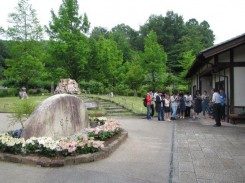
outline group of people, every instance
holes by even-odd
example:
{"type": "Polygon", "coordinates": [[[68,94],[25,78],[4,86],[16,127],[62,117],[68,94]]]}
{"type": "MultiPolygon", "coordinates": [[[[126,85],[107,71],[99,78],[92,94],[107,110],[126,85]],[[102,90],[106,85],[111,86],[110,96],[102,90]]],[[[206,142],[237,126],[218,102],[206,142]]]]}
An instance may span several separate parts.
{"type": "Polygon", "coordinates": [[[191,108],[193,107],[194,112],[193,119],[198,119],[201,112],[206,119],[206,113],[210,117],[215,119],[216,123],[216,126],[221,126],[220,121],[225,119],[225,102],[226,96],[223,89],[218,90],[212,89],[212,97],[209,96],[207,91],[205,91],[201,94],[198,89],[193,96],[188,92],[184,94],[183,92],[175,93],[171,95],[165,92],[160,90],[153,94],[153,90],[149,90],[146,96],[147,104],[147,119],[150,120],[154,115],[154,111],[158,112],[157,113],[158,121],[168,121],[175,120],[178,118],[183,119],[186,117],[191,117],[191,108]]]}

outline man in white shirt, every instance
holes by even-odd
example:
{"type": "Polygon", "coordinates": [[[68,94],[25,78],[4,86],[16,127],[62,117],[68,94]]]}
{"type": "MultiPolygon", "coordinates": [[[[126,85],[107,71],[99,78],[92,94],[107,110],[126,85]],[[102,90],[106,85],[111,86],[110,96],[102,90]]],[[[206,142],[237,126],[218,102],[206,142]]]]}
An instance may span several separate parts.
{"type": "Polygon", "coordinates": [[[214,89],[212,90],[213,94],[212,98],[213,106],[213,114],[216,124],[215,123],[214,127],[220,127],[221,125],[221,100],[220,94],[219,94],[217,89],[214,89]]]}

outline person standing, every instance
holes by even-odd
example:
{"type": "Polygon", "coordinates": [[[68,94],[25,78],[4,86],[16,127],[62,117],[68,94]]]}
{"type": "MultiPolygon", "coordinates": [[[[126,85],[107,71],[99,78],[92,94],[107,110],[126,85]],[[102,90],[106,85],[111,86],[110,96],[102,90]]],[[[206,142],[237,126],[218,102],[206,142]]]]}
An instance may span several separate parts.
{"type": "Polygon", "coordinates": [[[205,117],[206,114],[206,110],[209,116],[210,116],[209,100],[209,95],[208,95],[206,90],[205,89],[202,95],[202,110],[204,118],[206,118],[206,115],[205,117]]]}
{"type": "Polygon", "coordinates": [[[212,98],[213,108],[213,116],[215,120],[216,124],[215,123],[214,127],[218,127],[221,126],[221,99],[220,94],[219,94],[217,89],[214,89],[212,90],[213,94],[212,98]]]}
{"type": "Polygon", "coordinates": [[[170,118],[170,99],[169,94],[166,93],[165,96],[164,102],[165,100],[164,104],[165,102],[165,107],[166,121],[171,121],[170,118]]]}
{"type": "Polygon", "coordinates": [[[147,119],[150,120],[151,120],[152,116],[151,118],[151,111],[152,97],[152,90],[149,90],[149,91],[146,96],[147,106],[147,119]]]}
{"type": "Polygon", "coordinates": [[[226,95],[223,89],[221,87],[220,91],[221,103],[221,121],[223,121],[224,123],[225,119],[225,109],[226,105],[225,107],[226,99],[226,95]]]}
{"type": "Polygon", "coordinates": [[[172,120],[176,120],[176,116],[178,104],[178,97],[176,93],[173,93],[173,94],[170,98],[172,112],[171,117],[172,120]]]}
{"type": "Polygon", "coordinates": [[[202,101],[201,96],[199,90],[196,90],[196,92],[194,96],[193,95],[194,105],[194,112],[193,119],[198,119],[199,113],[203,112],[202,111],[202,101]]]}
{"type": "Polygon", "coordinates": [[[159,95],[157,94],[155,95],[152,90],[151,97],[152,101],[151,102],[151,116],[153,119],[155,108],[154,104],[156,100],[156,97],[155,99],[156,95],[159,95]]]}
{"type": "Polygon", "coordinates": [[[158,95],[156,97],[156,111],[158,114],[158,121],[162,121],[160,120],[164,121],[164,112],[165,114],[164,110],[165,104],[164,96],[162,91],[158,91],[158,95]]]}
{"type": "Polygon", "coordinates": [[[192,104],[192,99],[193,101],[192,97],[188,91],[186,95],[185,94],[186,101],[185,102],[186,108],[185,113],[185,117],[190,117],[190,112],[192,104]]]}
{"type": "Polygon", "coordinates": [[[183,93],[181,91],[179,94],[179,103],[180,115],[180,119],[184,119],[185,117],[185,113],[186,107],[185,102],[186,100],[183,93]]]}

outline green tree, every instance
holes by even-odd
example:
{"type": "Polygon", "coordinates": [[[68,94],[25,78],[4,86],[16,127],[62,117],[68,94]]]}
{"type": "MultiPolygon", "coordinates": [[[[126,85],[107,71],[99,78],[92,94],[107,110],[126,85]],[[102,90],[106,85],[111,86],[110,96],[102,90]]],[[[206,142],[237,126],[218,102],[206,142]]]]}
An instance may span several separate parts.
{"type": "Polygon", "coordinates": [[[12,39],[10,50],[10,54],[12,58],[6,60],[6,64],[7,68],[4,73],[7,79],[11,79],[15,80],[18,84],[25,85],[27,89],[30,81],[39,78],[40,74],[43,70],[43,65],[41,60],[43,55],[39,46],[38,42],[42,37],[42,29],[40,25],[36,16],[36,12],[31,6],[28,2],[28,0],[20,0],[16,8],[16,12],[9,14],[9,23],[13,26],[9,26],[6,32],[8,37],[12,39]]]}
{"type": "Polygon", "coordinates": [[[144,60],[142,64],[146,74],[146,81],[148,85],[155,89],[160,86],[163,86],[164,80],[164,75],[166,72],[166,67],[167,55],[164,50],[162,46],[158,44],[157,40],[157,36],[155,32],[151,31],[148,37],[145,38],[145,43],[143,56],[144,60]]]}
{"type": "Polygon", "coordinates": [[[68,76],[73,79],[78,80],[83,79],[82,73],[87,62],[88,54],[89,52],[88,39],[84,34],[88,32],[90,23],[89,24],[88,18],[85,13],[83,17],[78,14],[79,10],[79,6],[77,0],[63,0],[61,5],[57,16],[52,9],[51,13],[52,15],[52,21],[49,23],[49,27],[47,27],[47,31],[50,37],[50,47],[49,51],[51,55],[51,59],[49,65],[53,65],[53,69],[51,69],[51,72],[55,72],[62,71],[64,77],[68,76]]]}
{"type": "Polygon", "coordinates": [[[194,61],[195,57],[195,55],[193,55],[193,51],[191,50],[188,51],[183,54],[183,58],[180,62],[180,66],[181,65],[183,69],[180,73],[179,75],[184,81],[185,79],[185,77],[188,71],[192,65],[194,61]]]}
{"type": "Polygon", "coordinates": [[[157,39],[159,44],[163,46],[168,56],[167,65],[167,71],[176,73],[180,71],[181,68],[179,66],[178,61],[181,54],[178,44],[180,41],[185,32],[185,26],[184,21],[182,16],[180,16],[172,11],[168,11],[165,17],[161,15],[159,16],[154,15],[150,16],[149,20],[140,28],[141,39],[142,41],[144,37],[148,35],[150,31],[154,31],[157,35],[157,39]]]}
{"type": "Polygon", "coordinates": [[[137,39],[138,33],[131,28],[131,27],[124,24],[121,24],[116,26],[110,31],[110,35],[117,44],[119,49],[123,52],[123,58],[124,62],[131,60],[132,54],[133,54],[133,50],[135,47],[135,42],[137,39]]]}
{"type": "Polygon", "coordinates": [[[8,49],[5,47],[4,42],[0,40],[0,80],[4,79],[4,69],[6,69],[5,59],[10,58],[10,54],[8,49]]]}
{"type": "Polygon", "coordinates": [[[37,57],[35,57],[30,54],[26,52],[22,54],[17,63],[16,60],[12,59],[6,59],[6,64],[8,68],[4,72],[6,77],[11,80],[14,80],[20,85],[28,86],[30,82],[39,78],[43,72],[43,68],[44,68],[43,64],[39,61],[37,57]]]}
{"type": "Polygon", "coordinates": [[[141,86],[143,85],[145,77],[144,70],[144,69],[140,64],[141,58],[139,54],[138,53],[134,53],[136,54],[133,54],[131,62],[126,62],[128,70],[125,76],[124,80],[125,82],[129,87],[131,89],[134,91],[134,95],[137,96],[137,94],[141,86]]]}
{"type": "Polygon", "coordinates": [[[209,24],[205,21],[203,21],[200,25],[196,19],[190,19],[190,20],[186,22],[186,32],[184,36],[182,38],[180,42],[181,47],[180,49],[182,53],[186,53],[184,52],[191,50],[194,55],[197,55],[200,51],[213,45],[214,40],[214,36],[212,30],[210,30],[209,24]]]}
{"type": "Polygon", "coordinates": [[[99,40],[101,36],[105,38],[109,38],[109,32],[106,28],[100,27],[95,27],[92,31],[90,36],[90,40],[91,39],[99,40]]]}
{"type": "Polygon", "coordinates": [[[9,18],[10,18],[8,22],[12,24],[13,26],[8,27],[7,31],[7,35],[13,40],[23,42],[27,42],[31,40],[38,41],[36,40],[41,40],[42,36],[42,27],[41,27],[37,18],[36,10],[32,9],[32,7],[30,3],[29,5],[29,0],[19,0],[18,5],[16,8],[16,12],[12,13],[9,14],[9,18]]]}
{"type": "Polygon", "coordinates": [[[95,67],[95,80],[100,81],[104,84],[105,87],[113,90],[113,89],[118,83],[118,77],[120,73],[120,67],[122,66],[123,58],[122,52],[117,48],[117,46],[116,42],[111,39],[106,39],[102,37],[96,42],[96,57],[97,61],[95,67]]]}

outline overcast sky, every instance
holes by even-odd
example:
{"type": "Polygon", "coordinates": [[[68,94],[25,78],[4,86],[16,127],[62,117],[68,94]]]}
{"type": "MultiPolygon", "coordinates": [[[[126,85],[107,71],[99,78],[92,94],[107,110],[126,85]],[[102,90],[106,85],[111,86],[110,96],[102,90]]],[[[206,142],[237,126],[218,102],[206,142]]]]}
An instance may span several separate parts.
{"type": "MultiPolygon", "coordinates": [[[[217,44],[239,35],[245,33],[245,0],[78,0],[79,6],[80,14],[87,14],[92,27],[100,26],[108,29],[109,30],[118,24],[124,23],[136,30],[147,21],[150,15],[161,15],[165,16],[167,11],[173,11],[179,15],[183,16],[185,22],[194,17],[199,23],[205,20],[208,22],[216,37],[215,44],[217,44]]],[[[37,12],[38,18],[42,26],[43,25],[47,25],[51,18],[51,8],[57,13],[62,0],[29,0],[30,3],[37,12]]],[[[8,25],[7,21],[9,13],[15,12],[14,6],[15,8],[17,6],[18,0],[0,0],[0,26],[6,29],[8,25]]]]}

